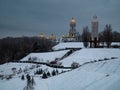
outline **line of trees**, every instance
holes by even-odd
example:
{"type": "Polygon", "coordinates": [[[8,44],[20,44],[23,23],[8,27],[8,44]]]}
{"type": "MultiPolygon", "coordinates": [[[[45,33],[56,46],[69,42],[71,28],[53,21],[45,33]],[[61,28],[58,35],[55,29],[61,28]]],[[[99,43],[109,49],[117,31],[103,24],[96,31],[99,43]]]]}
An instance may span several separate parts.
{"type": "Polygon", "coordinates": [[[112,28],[110,24],[106,24],[104,31],[102,31],[99,35],[100,42],[102,42],[104,45],[104,41],[105,42],[108,48],[109,48],[113,40],[113,35],[112,28]],[[101,34],[101,35],[100,36],[100,34],[101,34]],[[102,39],[103,40],[101,40],[101,39],[102,39]]]}
{"type": "Polygon", "coordinates": [[[41,39],[38,37],[22,37],[16,38],[9,37],[1,39],[0,40],[0,64],[14,60],[18,60],[22,58],[28,54],[32,52],[46,52],[52,50],[52,46],[56,44],[55,43],[47,39],[41,39]]]}
{"type": "MultiPolygon", "coordinates": [[[[112,31],[112,28],[110,24],[106,24],[106,25],[103,31],[99,33],[98,37],[99,39],[98,43],[100,43],[104,46],[105,43],[109,49],[109,47],[110,47],[112,42],[120,42],[120,33],[116,31],[112,31]]],[[[87,26],[83,28],[82,37],[82,41],[85,47],[88,47],[89,41],[90,43],[91,33],[89,31],[88,27],[87,26]]]]}
{"type": "Polygon", "coordinates": [[[90,40],[90,33],[88,29],[88,26],[87,26],[83,28],[82,37],[83,43],[85,47],[88,47],[90,40]]]}

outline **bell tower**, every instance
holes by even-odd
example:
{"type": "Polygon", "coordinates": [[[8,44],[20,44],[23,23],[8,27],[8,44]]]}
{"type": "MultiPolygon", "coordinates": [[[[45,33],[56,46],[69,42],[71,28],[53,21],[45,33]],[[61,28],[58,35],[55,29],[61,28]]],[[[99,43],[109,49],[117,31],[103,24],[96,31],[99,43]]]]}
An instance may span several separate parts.
{"type": "Polygon", "coordinates": [[[73,16],[70,22],[70,27],[69,36],[71,37],[75,37],[76,35],[76,22],[74,18],[73,16]]]}
{"type": "Polygon", "coordinates": [[[92,29],[91,34],[91,47],[97,47],[98,45],[98,24],[99,24],[97,20],[97,16],[95,16],[97,15],[93,16],[93,21],[90,23],[92,24],[91,31],[92,29]]]}
{"type": "Polygon", "coordinates": [[[79,32],[76,31],[76,22],[73,16],[72,19],[71,19],[69,24],[70,28],[68,33],[67,34],[62,36],[62,41],[65,42],[76,42],[80,41],[80,36],[79,32]]]}

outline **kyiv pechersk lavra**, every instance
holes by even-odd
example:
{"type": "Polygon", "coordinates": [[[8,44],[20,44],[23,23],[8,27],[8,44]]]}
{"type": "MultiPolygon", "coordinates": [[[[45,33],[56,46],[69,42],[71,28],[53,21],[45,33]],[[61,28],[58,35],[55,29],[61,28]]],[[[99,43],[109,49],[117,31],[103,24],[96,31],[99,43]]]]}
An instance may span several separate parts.
{"type": "MultiPolygon", "coordinates": [[[[69,25],[70,29],[69,27],[69,32],[67,34],[63,35],[62,36],[60,40],[60,42],[80,42],[82,40],[82,36],[81,38],[80,35],[78,31],[76,29],[76,21],[74,17],[72,17],[72,19],[70,21],[69,25]]],[[[90,47],[94,47],[98,46],[98,41],[99,43],[98,36],[98,28],[99,24],[97,20],[97,16],[95,16],[97,15],[93,16],[93,19],[91,23],[91,30],[90,43],[90,47]]],[[[42,34],[41,32],[39,37],[42,38],[40,39],[44,38],[48,39],[54,42],[57,42],[58,41],[57,37],[53,34],[52,34],[49,36],[44,36],[43,32],[42,34]]]]}
{"type": "Polygon", "coordinates": [[[76,22],[74,18],[73,16],[70,22],[70,27],[69,32],[65,35],[62,36],[62,42],[76,42],[80,41],[80,35],[78,31],[77,33],[76,26],[76,22]]]}
{"type": "Polygon", "coordinates": [[[43,36],[45,35],[41,32],[39,36],[41,40],[42,39],[46,39],[50,40],[54,42],[57,42],[57,37],[53,34],[52,34],[49,36],[43,36]]]}

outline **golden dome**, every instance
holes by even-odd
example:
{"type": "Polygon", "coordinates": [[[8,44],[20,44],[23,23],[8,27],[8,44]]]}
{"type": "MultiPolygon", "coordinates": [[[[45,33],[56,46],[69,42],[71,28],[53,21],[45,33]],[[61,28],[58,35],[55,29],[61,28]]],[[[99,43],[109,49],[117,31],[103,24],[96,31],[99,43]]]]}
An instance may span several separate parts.
{"type": "Polygon", "coordinates": [[[40,34],[40,38],[43,38],[44,36],[42,32],[40,34]]]}
{"type": "Polygon", "coordinates": [[[73,16],[72,19],[70,22],[71,23],[76,23],[75,19],[74,18],[73,16]]]}
{"type": "Polygon", "coordinates": [[[57,37],[53,34],[51,34],[50,39],[55,40],[56,38],[57,37]]]}

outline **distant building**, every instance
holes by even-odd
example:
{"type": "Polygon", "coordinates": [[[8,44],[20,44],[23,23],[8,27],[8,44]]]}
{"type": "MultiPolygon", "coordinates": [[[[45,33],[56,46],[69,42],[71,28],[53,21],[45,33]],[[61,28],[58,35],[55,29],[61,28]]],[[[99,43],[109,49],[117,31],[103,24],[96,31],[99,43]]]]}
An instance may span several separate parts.
{"type": "Polygon", "coordinates": [[[69,32],[65,35],[62,36],[62,41],[65,42],[76,42],[80,40],[80,37],[79,32],[76,31],[76,22],[74,18],[73,16],[70,22],[70,28],[69,32]]]}
{"type": "Polygon", "coordinates": [[[57,42],[58,41],[56,36],[53,34],[52,34],[49,36],[43,36],[45,35],[41,32],[39,36],[41,40],[42,39],[47,39],[53,42],[57,42]]]}
{"type": "Polygon", "coordinates": [[[40,39],[44,38],[44,36],[42,32],[41,31],[39,38],[40,36],[40,39]]]}
{"type": "Polygon", "coordinates": [[[99,42],[98,37],[98,30],[99,24],[97,20],[97,16],[93,16],[93,21],[91,22],[92,26],[91,29],[92,31],[91,32],[90,43],[90,47],[97,47],[98,45],[98,40],[99,42]]]}
{"type": "Polygon", "coordinates": [[[50,37],[49,35],[49,39],[54,42],[58,41],[57,40],[57,37],[53,34],[52,33],[50,37]]]}

